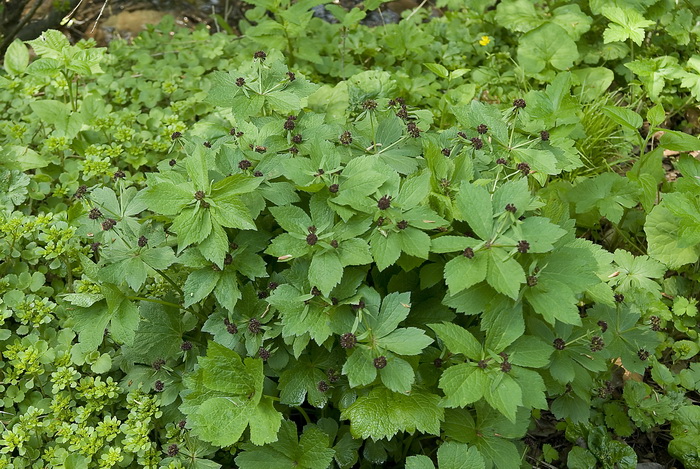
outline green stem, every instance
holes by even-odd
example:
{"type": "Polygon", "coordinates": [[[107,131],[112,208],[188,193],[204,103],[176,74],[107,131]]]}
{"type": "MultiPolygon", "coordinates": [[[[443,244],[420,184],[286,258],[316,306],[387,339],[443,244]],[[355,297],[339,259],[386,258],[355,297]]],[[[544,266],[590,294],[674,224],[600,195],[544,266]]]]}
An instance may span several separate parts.
{"type": "Polygon", "coordinates": [[[293,407],[297,410],[298,410],[305,420],[307,424],[311,424],[311,421],[308,414],[307,413],[301,406],[297,406],[293,407]]]}
{"type": "Polygon", "coordinates": [[[384,147],[377,153],[379,154],[390,149],[396,145],[399,144],[408,139],[408,137],[407,135],[403,135],[400,139],[391,144],[386,147],[384,147]]]}
{"type": "Polygon", "coordinates": [[[73,111],[76,111],[73,104],[73,94],[72,81],[68,75],[68,73],[64,70],[62,73],[67,83],[68,93],[69,100],[72,108],[73,108],[73,111]]]}
{"type": "Polygon", "coordinates": [[[166,273],[159,269],[154,269],[155,271],[164,278],[167,282],[171,284],[180,295],[184,298],[184,292],[166,273]]]}
{"type": "Polygon", "coordinates": [[[288,52],[288,67],[293,67],[295,63],[295,57],[294,55],[292,42],[287,30],[286,26],[284,29],[284,34],[287,42],[288,52]]]}
{"type": "Polygon", "coordinates": [[[72,291],[73,281],[72,269],[71,267],[69,258],[66,256],[64,261],[66,266],[66,288],[68,291],[72,291]]]}
{"type": "Polygon", "coordinates": [[[621,230],[619,229],[617,225],[614,224],[612,225],[617,235],[621,237],[626,241],[628,245],[634,248],[641,255],[645,255],[647,254],[643,248],[639,246],[621,230]]]}

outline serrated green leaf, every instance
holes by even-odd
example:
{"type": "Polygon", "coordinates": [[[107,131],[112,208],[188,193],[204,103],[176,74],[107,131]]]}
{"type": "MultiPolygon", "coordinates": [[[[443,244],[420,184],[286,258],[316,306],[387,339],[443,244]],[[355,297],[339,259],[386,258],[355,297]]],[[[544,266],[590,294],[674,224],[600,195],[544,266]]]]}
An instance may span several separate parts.
{"type": "Polygon", "coordinates": [[[493,229],[493,214],[490,195],[486,189],[481,186],[477,186],[467,182],[463,182],[456,197],[455,204],[459,212],[459,219],[467,221],[470,227],[482,240],[489,240],[493,229]]]}
{"type": "Polygon", "coordinates": [[[646,20],[639,12],[631,8],[623,8],[616,6],[605,6],[602,10],[602,14],[612,22],[603,33],[604,43],[631,40],[638,46],[640,46],[644,37],[644,28],[654,25],[653,21],[646,20]]]}
{"type": "Polygon", "coordinates": [[[214,289],[219,281],[220,273],[215,271],[210,267],[197,270],[191,273],[188,277],[183,288],[185,300],[185,307],[189,307],[193,304],[197,303],[209,295],[214,289]]]}
{"type": "Polygon", "coordinates": [[[453,353],[458,354],[460,353],[473,360],[477,360],[481,359],[482,353],[482,346],[470,332],[463,328],[457,325],[449,323],[444,323],[440,324],[429,324],[428,326],[436,332],[437,336],[447,347],[453,353]]]}
{"type": "Polygon", "coordinates": [[[486,279],[489,258],[487,254],[483,252],[476,252],[472,259],[459,255],[446,263],[444,269],[444,275],[445,281],[448,286],[450,295],[454,295],[486,279]]]}
{"type": "Polygon", "coordinates": [[[379,313],[376,318],[368,318],[367,322],[369,327],[373,332],[376,337],[383,337],[394,331],[400,322],[404,320],[408,316],[411,306],[409,292],[403,293],[394,292],[387,295],[383,298],[379,313]]]}
{"type": "Polygon", "coordinates": [[[214,342],[209,342],[206,357],[199,357],[199,367],[185,379],[187,389],[180,408],[187,416],[188,427],[192,429],[193,434],[206,441],[219,446],[228,446],[238,441],[246,427],[251,423],[251,443],[262,445],[276,440],[282,417],[274,408],[269,397],[263,397],[262,389],[264,376],[262,369],[262,360],[247,358],[243,361],[236,352],[214,342]]]}
{"type": "Polygon", "coordinates": [[[466,444],[450,441],[442,444],[438,449],[438,465],[439,469],[485,469],[485,461],[475,446],[470,447],[466,444]]]}
{"type": "Polygon", "coordinates": [[[460,364],[451,367],[444,371],[440,377],[439,386],[446,395],[440,403],[445,407],[463,407],[475,402],[482,398],[484,394],[490,391],[489,381],[484,371],[474,365],[466,364],[460,364]]]}
{"type": "Polygon", "coordinates": [[[342,368],[342,373],[348,376],[348,380],[351,387],[365,386],[372,383],[375,379],[377,375],[377,370],[374,366],[373,361],[373,357],[369,349],[363,347],[359,347],[349,356],[342,368]]]}
{"type": "Polygon", "coordinates": [[[514,258],[508,258],[507,254],[503,249],[493,248],[485,252],[488,256],[488,263],[486,277],[487,283],[497,291],[511,298],[516,299],[519,293],[521,284],[525,283],[525,274],[521,265],[514,258]]]}
{"type": "Polygon", "coordinates": [[[607,116],[615,122],[631,130],[637,130],[642,126],[643,120],[641,116],[632,110],[620,107],[612,106],[604,106],[602,109],[607,116]]]}
{"type": "Polygon", "coordinates": [[[444,410],[438,406],[439,396],[423,392],[413,392],[410,396],[394,393],[383,387],[376,387],[366,396],[360,397],[350,406],[341,413],[341,419],[350,419],[351,433],[356,438],[370,438],[375,441],[384,438],[390,438],[399,432],[412,432],[416,431],[437,435],[440,430],[440,422],[443,418],[444,410]]]}
{"type": "Polygon", "coordinates": [[[273,467],[277,468],[302,469],[326,469],[332,461],[335,451],[330,446],[329,437],[315,425],[306,425],[302,433],[298,439],[296,426],[292,421],[284,420],[281,425],[279,433],[279,440],[275,442],[262,447],[256,447],[250,444],[244,445],[242,452],[235,459],[237,466],[243,469],[261,469],[273,467]]]}
{"type": "Polygon", "coordinates": [[[177,215],[188,204],[194,201],[194,191],[192,186],[188,183],[178,184],[178,185],[168,182],[162,182],[149,187],[140,193],[140,197],[150,210],[163,215],[177,215]]]}
{"type": "Polygon", "coordinates": [[[405,328],[397,329],[385,336],[378,339],[377,344],[381,347],[400,355],[417,355],[434,340],[427,336],[423,330],[413,327],[405,328]]]}
{"type": "Polygon", "coordinates": [[[4,63],[3,65],[5,69],[11,76],[15,76],[23,74],[27,68],[29,61],[29,52],[27,48],[21,40],[15,39],[9,46],[6,51],[4,57],[4,63]]]}
{"type": "Polygon", "coordinates": [[[393,356],[387,358],[387,365],[383,368],[379,370],[379,375],[382,382],[386,387],[392,391],[400,393],[410,393],[412,384],[415,380],[415,374],[413,369],[409,363],[399,357],[393,356]]]}
{"type": "Polygon", "coordinates": [[[183,341],[183,335],[192,328],[192,324],[185,324],[182,312],[178,309],[149,302],[142,302],[139,307],[142,319],[136,332],[133,344],[127,348],[127,354],[137,357],[145,363],[153,363],[156,359],[176,357],[181,351],[180,347],[183,341]]]}

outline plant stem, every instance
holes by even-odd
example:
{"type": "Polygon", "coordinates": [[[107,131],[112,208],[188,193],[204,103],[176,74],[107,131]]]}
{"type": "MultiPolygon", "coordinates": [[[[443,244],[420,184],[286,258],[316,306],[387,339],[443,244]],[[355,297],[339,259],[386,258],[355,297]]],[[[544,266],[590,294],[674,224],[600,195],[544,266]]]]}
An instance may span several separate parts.
{"type": "Polygon", "coordinates": [[[155,269],[154,270],[164,278],[167,282],[171,284],[180,295],[184,298],[184,293],[182,289],[164,272],[162,270],[153,268],[155,269]]]}
{"type": "Polygon", "coordinates": [[[305,420],[307,424],[311,424],[311,421],[308,414],[307,413],[301,406],[295,406],[295,409],[298,410],[305,420]]]}

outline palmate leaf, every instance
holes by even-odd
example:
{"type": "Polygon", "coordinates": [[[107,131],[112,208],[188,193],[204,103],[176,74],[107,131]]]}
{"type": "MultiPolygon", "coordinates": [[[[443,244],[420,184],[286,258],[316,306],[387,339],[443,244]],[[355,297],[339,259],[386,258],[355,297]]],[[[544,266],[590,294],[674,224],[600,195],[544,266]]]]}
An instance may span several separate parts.
{"type": "Polygon", "coordinates": [[[667,208],[666,203],[661,204],[654,207],[647,217],[644,228],[649,246],[649,253],[651,257],[666,264],[670,268],[677,268],[697,261],[700,256],[700,245],[688,245],[681,237],[681,218],[674,215],[672,211],[667,208]]]}
{"type": "Polygon", "coordinates": [[[198,368],[185,378],[186,389],[180,409],[187,417],[188,428],[192,429],[193,434],[206,441],[218,446],[227,446],[237,442],[246,428],[250,426],[250,440],[253,444],[261,445],[275,441],[282,421],[282,415],[274,407],[270,398],[263,395],[263,363],[261,359],[241,358],[237,353],[214,342],[209,342],[206,357],[200,357],[198,368]]]}
{"type": "Polygon", "coordinates": [[[332,461],[336,451],[330,447],[331,442],[329,436],[316,425],[310,424],[305,426],[302,434],[298,437],[298,431],[295,423],[285,419],[280,426],[279,438],[276,442],[259,447],[249,444],[242,445],[243,450],[235,459],[236,465],[242,469],[266,469],[272,467],[283,469],[326,469],[332,461]]]}
{"type": "Polygon", "coordinates": [[[194,327],[196,322],[193,316],[189,314],[183,315],[179,309],[150,302],[142,302],[139,308],[142,319],[136,332],[133,344],[126,348],[125,354],[132,357],[134,361],[150,364],[160,358],[175,358],[181,353],[181,346],[183,342],[183,335],[194,327]]]}
{"type": "Polygon", "coordinates": [[[644,28],[654,25],[653,21],[647,20],[637,11],[631,8],[621,8],[617,6],[607,6],[602,9],[602,14],[612,22],[604,32],[603,35],[604,43],[631,40],[638,46],[640,46],[644,37],[644,28]]]}
{"type": "Polygon", "coordinates": [[[530,421],[528,411],[521,409],[517,413],[515,422],[511,422],[484,402],[475,404],[476,420],[467,409],[448,409],[445,414],[445,422],[443,426],[446,435],[453,440],[476,446],[482,456],[490,467],[503,468],[520,467],[522,455],[512,440],[518,439],[525,435],[530,421]]]}
{"type": "Polygon", "coordinates": [[[106,304],[100,301],[87,308],[78,308],[73,312],[75,330],[79,332],[81,344],[88,350],[96,350],[103,341],[106,328],[117,343],[129,345],[133,342],[135,331],[139,325],[140,317],[137,306],[118,288],[113,285],[106,284],[100,289],[106,300],[106,304]]]}
{"type": "MultiPolygon", "coordinates": [[[[476,447],[452,441],[448,441],[440,445],[438,449],[438,469],[485,469],[485,464],[484,459],[481,455],[476,447]]],[[[406,469],[435,469],[432,461],[427,456],[421,455],[419,456],[411,456],[406,459],[406,469]]]]}
{"type": "Polygon", "coordinates": [[[440,427],[440,422],[443,418],[444,410],[438,406],[439,397],[433,394],[422,392],[414,392],[408,395],[393,392],[383,387],[375,387],[368,395],[360,397],[351,405],[342,412],[341,419],[350,419],[351,431],[354,438],[371,438],[375,441],[384,438],[391,438],[399,432],[405,431],[410,432],[418,431],[435,435],[439,435],[440,427]]]}
{"type": "Polygon", "coordinates": [[[303,404],[305,400],[315,407],[322,408],[326,405],[330,393],[317,389],[320,382],[328,379],[325,370],[332,367],[336,367],[339,361],[345,358],[336,350],[330,354],[325,348],[308,346],[308,352],[303,354],[294,364],[285,368],[280,377],[279,383],[281,403],[294,406],[303,404]]]}

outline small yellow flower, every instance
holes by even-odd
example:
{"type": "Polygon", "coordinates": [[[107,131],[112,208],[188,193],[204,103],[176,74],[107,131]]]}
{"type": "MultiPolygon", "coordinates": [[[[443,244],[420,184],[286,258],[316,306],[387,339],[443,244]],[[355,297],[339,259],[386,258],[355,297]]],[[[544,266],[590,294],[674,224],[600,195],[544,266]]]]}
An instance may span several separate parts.
{"type": "Polygon", "coordinates": [[[485,35],[486,36],[482,36],[478,43],[482,46],[487,46],[491,41],[490,37],[485,35]]]}

